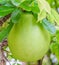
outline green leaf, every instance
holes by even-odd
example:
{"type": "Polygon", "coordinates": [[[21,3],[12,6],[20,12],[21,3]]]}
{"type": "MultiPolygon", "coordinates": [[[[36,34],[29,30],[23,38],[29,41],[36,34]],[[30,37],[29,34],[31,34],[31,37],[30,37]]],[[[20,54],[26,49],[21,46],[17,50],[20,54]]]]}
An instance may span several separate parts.
{"type": "Polygon", "coordinates": [[[59,44],[59,30],[57,30],[56,35],[57,41],[59,44]]]}
{"type": "Polygon", "coordinates": [[[20,6],[23,10],[30,11],[31,11],[31,6],[29,2],[30,1],[25,1],[21,3],[20,6]]]}
{"type": "Polygon", "coordinates": [[[4,4],[10,0],[0,0],[0,4],[4,4]]]}
{"type": "Polygon", "coordinates": [[[50,46],[50,48],[53,54],[54,53],[55,54],[59,62],[59,43],[52,43],[50,46]]]}
{"type": "Polygon", "coordinates": [[[42,10],[42,12],[41,10],[39,14],[38,12],[38,21],[36,22],[38,22],[44,19],[45,17],[46,19],[46,14],[45,10],[42,10]]]}
{"type": "Polygon", "coordinates": [[[51,23],[55,24],[55,19],[53,15],[51,14],[47,14],[47,18],[51,23]]]}
{"type": "Polygon", "coordinates": [[[23,2],[26,0],[11,0],[12,4],[16,6],[18,6],[23,2]]]}
{"type": "Polygon", "coordinates": [[[51,34],[55,34],[56,33],[56,29],[55,26],[46,19],[43,19],[42,23],[45,29],[47,29],[51,34]]]}
{"type": "Polygon", "coordinates": [[[59,24],[59,14],[55,11],[57,10],[51,9],[51,14],[54,18],[54,19],[57,24],[58,26],[59,24]]]}
{"type": "Polygon", "coordinates": [[[49,3],[45,0],[37,0],[39,8],[39,9],[43,9],[48,13],[50,14],[51,13],[51,9],[49,3]]]}
{"type": "Polygon", "coordinates": [[[39,6],[38,8],[38,3],[35,1],[34,0],[31,4],[31,11],[35,13],[39,13],[40,11],[39,6]]]}
{"type": "Polygon", "coordinates": [[[18,7],[20,6],[20,4],[26,1],[27,3],[25,4],[30,3],[35,0],[11,0],[12,4],[18,7]]]}
{"type": "Polygon", "coordinates": [[[5,0],[0,0],[0,4],[4,4],[5,2],[5,0]]]}
{"type": "Polygon", "coordinates": [[[13,6],[10,0],[0,0],[0,4],[3,5],[10,4],[7,6],[12,5],[13,6]]]}
{"type": "Polygon", "coordinates": [[[24,0],[30,3],[31,3],[36,0],[24,0]]]}
{"type": "Polygon", "coordinates": [[[0,0],[0,4],[4,6],[13,7],[15,6],[10,2],[12,1],[9,0],[0,0]]]}
{"type": "Polygon", "coordinates": [[[4,6],[11,7],[15,7],[12,3],[8,2],[9,3],[5,3],[4,6]]]}
{"type": "Polygon", "coordinates": [[[11,15],[11,19],[13,23],[17,23],[20,18],[21,14],[22,13],[20,9],[15,9],[11,15]]]}
{"type": "Polygon", "coordinates": [[[5,6],[0,6],[0,18],[5,16],[11,13],[12,13],[12,11],[16,8],[5,6]]]}
{"type": "Polygon", "coordinates": [[[3,29],[0,33],[0,42],[5,39],[7,35],[8,35],[13,25],[13,23],[11,21],[7,28],[3,29]]]}
{"type": "Polygon", "coordinates": [[[33,1],[35,0],[31,1],[27,0],[25,1],[20,4],[20,8],[22,8],[24,10],[28,11],[32,11],[34,13],[39,13],[40,11],[40,9],[39,9],[37,1],[33,1]]]}

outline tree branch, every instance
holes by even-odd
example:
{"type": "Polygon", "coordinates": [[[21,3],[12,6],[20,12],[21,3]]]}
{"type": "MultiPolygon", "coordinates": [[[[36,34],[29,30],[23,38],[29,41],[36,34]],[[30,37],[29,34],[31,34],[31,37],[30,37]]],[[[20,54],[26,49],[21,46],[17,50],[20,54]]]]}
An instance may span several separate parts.
{"type": "Polygon", "coordinates": [[[8,18],[12,15],[10,14],[8,15],[4,16],[6,17],[0,18],[0,25],[1,27],[3,23],[8,19],[10,19],[8,18]]]}

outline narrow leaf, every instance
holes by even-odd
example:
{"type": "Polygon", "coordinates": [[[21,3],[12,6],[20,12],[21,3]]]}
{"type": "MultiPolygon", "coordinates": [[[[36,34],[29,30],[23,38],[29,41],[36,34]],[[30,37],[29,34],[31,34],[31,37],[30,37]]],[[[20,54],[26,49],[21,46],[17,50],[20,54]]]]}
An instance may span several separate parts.
{"type": "Polygon", "coordinates": [[[11,0],[12,4],[16,6],[18,6],[24,1],[26,0],[11,0]]]}
{"type": "Polygon", "coordinates": [[[22,13],[20,9],[15,9],[11,15],[11,19],[13,23],[19,22],[17,21],[20,19],[21,13],[22,13]]]}
{"type": "Polygon", "coordinates": [[[55,11],[57,10],[51,9],[51,14],[54,18],[54,19],[57,24],[58,26],[59,24],[59,14],[55,11]]]}
{"type": "Polygon", "coordinates": [[[11,21],[7,28],[3,29],[0,33],[0,42],[5,39],[7,35],[8,35],[13,25],[13,23],[11,21]]]}
{"type": "Polygon", "coordinates": [[[56,29],[55,26],[46,19],[43,19],[42,23],[45,29],[47,29],[51,34],[55,34],[56,33],[56,29]]]}
{"type": "Polygon", "coordinates": [[[29,2],[27,1],[25,1],[21,3],[20,6],[21,8],[27,11],[31,11],[31,6],[29,2]]]}
{"type": "Polygon", "coordinates": [[[39,8],[43,9],[48,13],[50,14],[51,10],[49,3],[45,0],[37,0],[38,2],[39,8]]]}
{"type": "Polygon", "coordinates": [[[11,13],[14,9],[14,8],[6,6],[0,6],[0,18],[5,16],[11,13]]]}

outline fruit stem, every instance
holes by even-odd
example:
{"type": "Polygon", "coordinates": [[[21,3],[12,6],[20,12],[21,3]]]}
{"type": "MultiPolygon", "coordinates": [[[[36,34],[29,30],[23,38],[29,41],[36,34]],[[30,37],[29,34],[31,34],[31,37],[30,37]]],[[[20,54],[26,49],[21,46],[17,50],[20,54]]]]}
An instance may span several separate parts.
{"type": "Polygon", "coordinates": [[[38,65],[42,65],[42,60],[38,60],[38,65]]]}

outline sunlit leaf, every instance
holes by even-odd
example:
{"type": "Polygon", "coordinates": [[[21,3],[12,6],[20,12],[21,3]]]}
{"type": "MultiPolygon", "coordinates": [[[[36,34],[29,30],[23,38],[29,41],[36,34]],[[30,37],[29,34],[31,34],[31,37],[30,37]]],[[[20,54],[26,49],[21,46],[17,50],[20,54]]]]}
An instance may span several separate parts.
{"type": "Polygon", "coordinates": [[[42,23],[45,29],[46,29],[52,34],[56,34],[56,30],[55,26],[46,19],[43,19],[42,23]]]}
{"type": "Polygon", "coordinates": [[[51,9],[51,15],[53,15],[54,19],[57,24],[58,26],[59,24],[59,14],[55,11],[57,10],[51,9]]]}
{"type": "Polygon", "coordinates": [[[48,13],[50,14],[51,10],[49,3],[45,0],[36,0],[38,1],[39,9],[41,7],[43,9],[48,13]]]}
{"type": "Polygon", "coordinates": [[[41,19],[42,21],[45,17],[46,19],[46,13],[43,9],[39,14],[38,12],[38,23],[41,19]]]}

